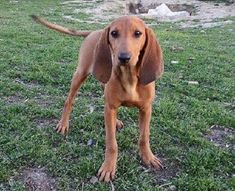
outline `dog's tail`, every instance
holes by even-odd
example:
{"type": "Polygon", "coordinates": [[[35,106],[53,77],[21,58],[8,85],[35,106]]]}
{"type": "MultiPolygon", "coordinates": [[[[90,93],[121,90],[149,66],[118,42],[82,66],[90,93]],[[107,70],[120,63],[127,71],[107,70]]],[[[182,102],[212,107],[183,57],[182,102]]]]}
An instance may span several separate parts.
{"type": "Polygon", "coordinates": [[[89,35],[92,31],[80,31],[72,29],[67,28],[56,24],[51,23],[45,20],[34,15],[30,15],[35,22],[36,20],[36,22],[41,24],[49,28],[57,31],[63,33],[68,34],[74,36],[81,36],[85,37],[89,35]]]}

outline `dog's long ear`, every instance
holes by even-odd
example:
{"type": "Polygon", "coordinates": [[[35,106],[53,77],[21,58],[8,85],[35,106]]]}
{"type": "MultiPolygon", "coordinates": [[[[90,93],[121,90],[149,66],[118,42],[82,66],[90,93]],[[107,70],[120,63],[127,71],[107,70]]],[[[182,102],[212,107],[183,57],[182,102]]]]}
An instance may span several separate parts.
{"type": "Polygon", "coordinates": [[[152,29],[148,28],[146,28],[146,40],[145,45],[142,51],[142,55],[139,74],[140,83],[144,85],[145,85],[155,80],[160,78],[163,73],[164,69],[163,61],[163,57],[161,48],[158,42],[152,29]]]}
{"type": "Polygon", "coordinates": [[[109,46],[109,28],[105,28],[102,33],[99,39],[95,48],[94,58],[94,64],[92,73],[99,81],[103,83],[107,83],[111,75],[112,69],[112,61],[111,54],[109,46]]]}

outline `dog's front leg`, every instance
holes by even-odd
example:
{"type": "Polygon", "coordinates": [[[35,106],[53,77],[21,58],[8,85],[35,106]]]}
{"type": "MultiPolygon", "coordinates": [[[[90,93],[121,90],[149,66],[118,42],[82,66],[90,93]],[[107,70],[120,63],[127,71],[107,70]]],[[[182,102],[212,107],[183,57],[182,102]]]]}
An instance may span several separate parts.
{"type": "Polygon", "coordinates": [[[105,155],[105,159],[103,163],[98,172],[99,180],[102,181],[108,182],[114,178],[116,170],[116,166],[118,153],[118,147],[116,139],[116,122],[117,108],[114,108],[110,107],[110,105],[106,103],[105,106],[104,116],[105,118],[105,127],[106,135],[105,142],[106,146],[105,155]]]}
{"type": "Polygon", "coordinates": [[[141,158],[145,165],[154,167],[154,168],[158,169],[162,168],[161,162],[152,152],[150,146],[149,138],[150,132],[150,123],[152,111],[152,105],[150,104],[140,109],[139,118],[139,123],[140,133],[139,144],[140,154],[141,158]]]}
{"type": "Polygon", "coordinates": [[[87,77],[88,73],[87,71],[82,71],[78,70],[74,73],[73,78],[71,84],[70,90],[67,98],[65,102],[61,118],[58,124],[57,125],[56,130],[57,132],[62,134],[63,135],[68,131],[69,127],[69,117],[71,113],[72,109],[72,104],[73,106],[74,99],[80,87],[87,77]]]}

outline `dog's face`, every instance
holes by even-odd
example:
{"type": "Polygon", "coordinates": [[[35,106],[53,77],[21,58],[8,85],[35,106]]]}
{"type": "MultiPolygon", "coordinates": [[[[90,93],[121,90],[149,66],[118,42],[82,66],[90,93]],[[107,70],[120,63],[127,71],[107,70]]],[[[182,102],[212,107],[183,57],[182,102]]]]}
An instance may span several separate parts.
{"type": "Polygon", "coordinates": [[[134,66],[137,64],[140,53],[144,46],[146,41],[146,27],[143,21],[136,17],[122,17],[116,20],[110,25],[108,33],[108,41],[111,53],[112,59],[112,64],[115,65],[123,66],[127,66],[129,65],[134,66]]]}
{"type": "Polygon", "coordinates": [[[144,85],[148,84],[161,76],[163,72],[163,65],[162,52],[159,44],[155,37],[153,30],[146,26],[144,22],[140,19],[136,17],[132,16],[126,16],[118,18],[114,21],[107,27],[103,31],[97,44],[95,49],[94,64],[93,73],[100,82],[107,83],[110,78],[113,69],[119,66],[133,66],[131,67],[138,66],[137,72],[139,77],[139,82],[144,85]]]}

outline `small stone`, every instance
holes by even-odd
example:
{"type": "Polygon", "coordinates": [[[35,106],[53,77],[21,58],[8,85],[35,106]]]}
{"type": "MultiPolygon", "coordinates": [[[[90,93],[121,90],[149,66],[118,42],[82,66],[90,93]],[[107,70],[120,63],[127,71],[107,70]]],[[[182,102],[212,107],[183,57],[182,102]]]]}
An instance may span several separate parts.
{"type": "Polygon", "coordinates": [[[93,184],[97,183],[98,182],[98,178],[95,176],[94,176],[90,179],[90,183],[93,184]]]}
{"type": "Polygon", "coordinates": [[[191,85],[199,85],[199,82],[197,81],[188,81],[188,84],[191,85]]]}
{"type": "Polygon", "coordinates": [[[89,113],[93,113],[94,112],[95,108],[94,106],[89,106],[89,113]]]}
{"type": "Polygon", "coordinates": [[[89,139],[87,143],[88,146],[92,146],[94,143],[93,139],[89,139]]]}
{"type": "Polygon", "coordinates": [[[171,185],[169,188],[169,191],[176,191],[177,189],[175,185],[171,185]]]}
{"type": "Polygon", "coordinates": [[[175,60],[171,61],[171,64],[178,64],[180,62],[178,61],[173,61],[175,60]]]}
{"type": "Polygon", "coordinates": [[[189,57],[188,60],[189,60],[192,61],[190,60],[195,60],[195,57],[189,57]]]}
{"type": "Polygon", "coordinates": [[[179,46],[172,46],[174,47],[170,47],[170,50],[174,52],[179,52],[184,50],[184,48],[179,46]]]}

